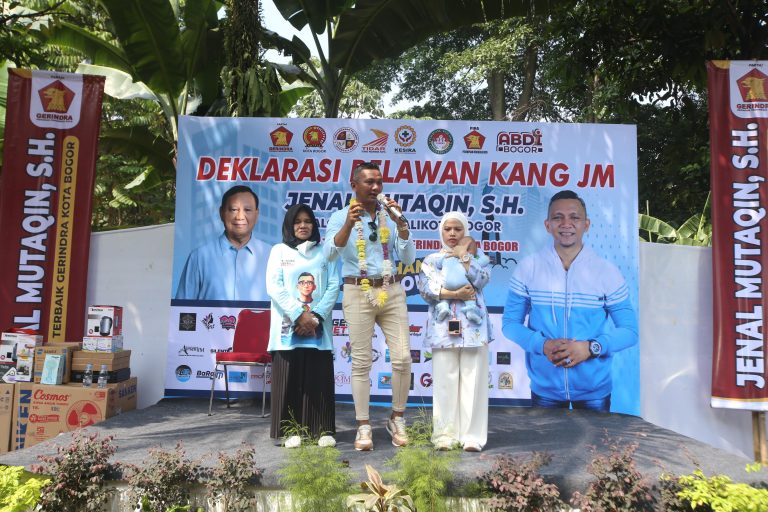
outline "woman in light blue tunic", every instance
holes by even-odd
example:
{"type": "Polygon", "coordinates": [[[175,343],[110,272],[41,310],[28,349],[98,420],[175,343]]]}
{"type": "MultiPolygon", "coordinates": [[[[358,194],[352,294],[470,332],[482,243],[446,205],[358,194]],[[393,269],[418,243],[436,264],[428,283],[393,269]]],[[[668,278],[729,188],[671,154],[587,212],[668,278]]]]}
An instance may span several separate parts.
{"type": "MultiPolygon", "coordinates": [[[[287,210],[283,225],[283,242],[273,247],[267,264],[267,292],[272,299],[269,350],[272,354],[271,421],[270,437],[284,438],[286,422],[291,419],[306,427],[314,438],[320,437],[319,445],[335,446],[335,398],[333,364],[332,311],[339,293],[339,274],[336,263],[327,262],[319,245],[320,237],[318,224],[311,209],[305,205],[295,205],[287,210]]],[[[302,438],[293,436],[285,440],[285,447],[298,447],[302,438]]]]}

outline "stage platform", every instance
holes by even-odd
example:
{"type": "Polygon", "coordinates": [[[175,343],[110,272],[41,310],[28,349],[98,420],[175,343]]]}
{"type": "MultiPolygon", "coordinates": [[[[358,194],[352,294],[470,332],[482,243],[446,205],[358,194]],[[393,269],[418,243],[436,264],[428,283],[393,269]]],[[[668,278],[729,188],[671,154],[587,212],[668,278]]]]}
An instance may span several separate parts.
{"type": "MultiPolygon", "coordinates": [[[[491,407],[489,419],[490,428],[488,444],[482,453],[461,453],[459,463],[453,468],[457,487],[489,470],[498,455],[528,456],[532,451],[546,451],[553,455],[552,463],[541,472],[559,486],[563,497],[584,489],[591,478],[586,469],[594,447],[603,452],[607,451],[603,441],[607,436],[627,443],[638,442],[636,460],[638,469],[655,484],[660,473],[688,474],[699,466],[706,475],[725,474],[735,481],[753,483],[768,481],[768,469],[748,474],[744,468],[750,461],[656,426],[634,416],[577,411],[491,407]]],[[[269,418],[260,418],[260,401],[243,400],[227,409],[223,402],[214,402],[214,415],[209,417],[207,398],[163,399],[154,406],[120,415],[83,430],[113,436],[118,448],[113,460],[123,463],[141,464],[153,446],[172,451],[178,440],[182,442],[188,457],[205,465],[215,465],[217,451],[235,453],[245,441],[256,448],[258,467],[263,469],[263,487],[273,489],[280,488],[276,472],[284,462],[288,450],[277,445],[269,436],[269,418]]],[[[360,480],[364,479],[364,464],[370,464],[380,470],[387,470],[384,463],[396,453],[383,426],[389,410],[381,407],[371,407],[375,449],[371,452],[356,452],[352,445],[355,433],[354,411],[352,404],[337,404],[337,441],[343,457],[360,480]]],[[[0,464],[31,466],[40,454],[55,455],[57,446],[70,444],[71,433],[62,435],[32,447],[0,456],[0,464]]],[[[405,415],[413,417],[418,413],[411,407],[405,415]]]]}

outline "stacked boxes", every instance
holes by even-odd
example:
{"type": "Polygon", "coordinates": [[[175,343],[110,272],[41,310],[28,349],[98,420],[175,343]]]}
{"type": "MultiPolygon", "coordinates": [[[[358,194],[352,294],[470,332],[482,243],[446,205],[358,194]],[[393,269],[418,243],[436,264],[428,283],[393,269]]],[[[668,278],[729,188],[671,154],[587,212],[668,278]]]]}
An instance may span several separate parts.
{"type": "Polygon", "coordinates": [[[0,379],[9,380],[14,384],[0,384],[0,453],[31,446],[59,434],[96,423],[110,417],[137,408],[137,379],[130,377],[130,350],[123,350],[122,337],[122,308],[117,306],[89,306],[88,311],[87,333],[82,350],[79,343],[57,343],[43,344],[42,336],[26,333],[3,333],[0,348],[0,379]],[[89,388],[82,385],[84,371],[89,362],[93,368],[93,383],[89,388]],[[98,388],[97,383],[101,366],[106,366],[107,383],[105,388],[98,388]]]}
{"type": "Polygon", "coordinates": [[[94,372],[93,377],[94,383],[103,364],[106,365],[108,374],[107,383],[114,383],[124,381],[130,378],[130,360],[131,350],[125,350],[118,352],[92,352],[83,350],[74,353],[72,361],[72,371],[71,378],[73,382],[82,383],[83,377],[87,364],[91,364],[94,372]]]}
{"type": "Polygon", "coordinates": [[[116,383],[124,381],[130,378],[130,351],[124,351],[123,347],[122,324],[123,326],[122,308],[118,306],[89,306],[88,311],[87,333],[83,340],[83,352],[74,356],[71,379],[75,382],[82,382],[87,363],[92,364],[93,379],[95,383],[103,364],[107,366],[107,383],[116,383]]]}

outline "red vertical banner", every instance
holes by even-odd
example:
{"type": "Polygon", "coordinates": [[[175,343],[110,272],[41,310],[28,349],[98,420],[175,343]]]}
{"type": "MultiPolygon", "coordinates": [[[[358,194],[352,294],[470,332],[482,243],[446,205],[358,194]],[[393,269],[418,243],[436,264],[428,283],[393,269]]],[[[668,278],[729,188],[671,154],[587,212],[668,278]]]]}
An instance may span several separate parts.
{"type": "Polygon", "coordinates": [[[765,355],[764,320],[768,312],[766,305],[766,293],[768,282],[768,102],[768,61],[712,61],[707,63],[709,100],[713,239],[713,280],[714,328],[712,388],[711,406],[715,407],[764,411],[768,410],[768,392],[765,355]]]}
{"type": "Polygon", "coordinates": [[[0,176],[0,228],[2,235],[0,246],[0,331],[14,327],[37,329],[47,341],[76,341],[83,337],[93,191],[104,81],[102,77],[63,73],[9,69],[3,170],[0,176]]]}

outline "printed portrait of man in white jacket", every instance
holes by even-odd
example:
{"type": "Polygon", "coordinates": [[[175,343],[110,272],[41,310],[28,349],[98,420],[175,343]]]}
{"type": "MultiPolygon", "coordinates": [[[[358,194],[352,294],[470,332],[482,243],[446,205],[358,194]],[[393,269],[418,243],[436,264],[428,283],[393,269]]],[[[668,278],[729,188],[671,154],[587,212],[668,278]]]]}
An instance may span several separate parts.
{"type": "Polygon", "coordinates": [[[601,257],[582,241],[590,226],[586,204],[574,191],[566,190],[556,193],[550,200],[545,226],[554,243],[521,261],[512,276],[503,314],[503,334],[526,351],[526,366],[531,382],[532,405],[540,407],[586,409],[610,412],[612,390],[611,367],[613,354],[638,344],[638,320],[625,279],[615,265],[601,257]]]}

